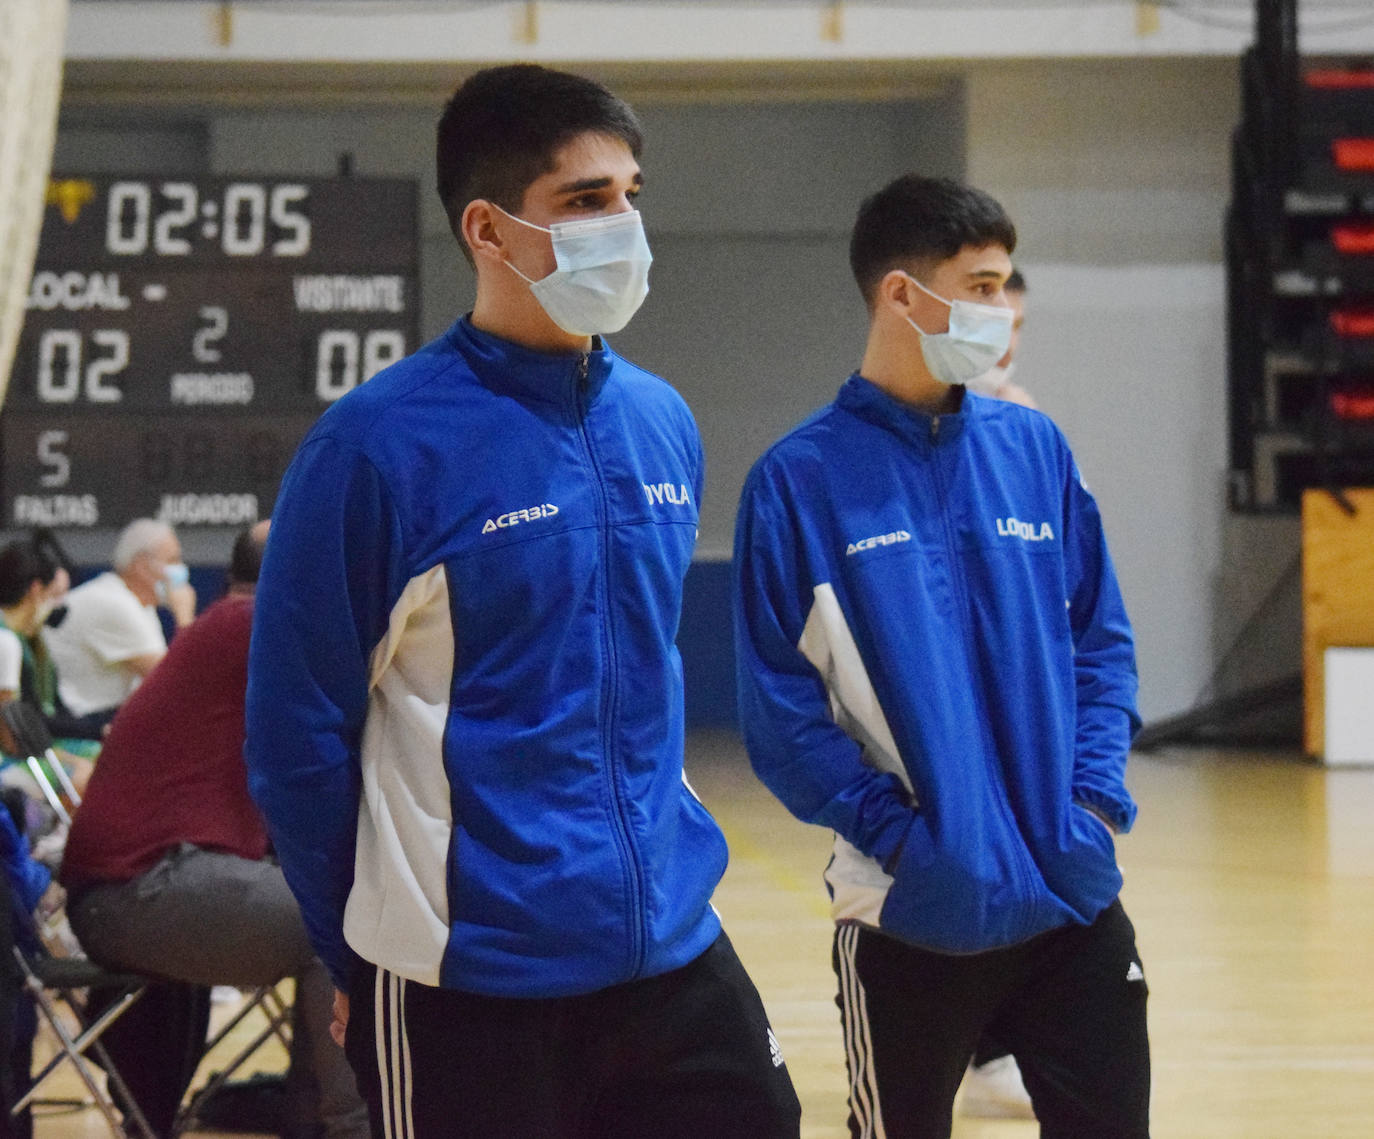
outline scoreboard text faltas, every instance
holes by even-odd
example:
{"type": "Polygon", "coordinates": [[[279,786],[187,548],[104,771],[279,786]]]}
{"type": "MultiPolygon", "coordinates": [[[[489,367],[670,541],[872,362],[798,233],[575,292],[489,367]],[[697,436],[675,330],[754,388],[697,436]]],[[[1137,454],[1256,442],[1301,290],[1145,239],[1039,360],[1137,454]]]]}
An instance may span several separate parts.
{"type": "Polygon", "coordinates": [[[155,516],[177,525],[241,525],[270,514],[280,479],[300,439],[327,406],[418,345],[416,184],[408,179],[54,178],[0,432],[4,447],[0,487],[8,526],[117,527],[138,516],[155,516]]]}

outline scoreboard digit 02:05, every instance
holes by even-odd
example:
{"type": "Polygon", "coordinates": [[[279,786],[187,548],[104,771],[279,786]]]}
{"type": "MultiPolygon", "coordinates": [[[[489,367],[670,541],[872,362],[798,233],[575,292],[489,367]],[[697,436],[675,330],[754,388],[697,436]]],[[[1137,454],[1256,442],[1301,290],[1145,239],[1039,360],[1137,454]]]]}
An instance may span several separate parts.
{"type": "Polygon", "coordinates": [[[117,527],[138,516],[159,517],[175,525],[239,526],[270,514],[280,479],[300,439],[329,404],[418,346],[417,187],[412,180],[366,179],[63,177],[51,180],[37,261],[0,429],[4,526],[117,527]]]}

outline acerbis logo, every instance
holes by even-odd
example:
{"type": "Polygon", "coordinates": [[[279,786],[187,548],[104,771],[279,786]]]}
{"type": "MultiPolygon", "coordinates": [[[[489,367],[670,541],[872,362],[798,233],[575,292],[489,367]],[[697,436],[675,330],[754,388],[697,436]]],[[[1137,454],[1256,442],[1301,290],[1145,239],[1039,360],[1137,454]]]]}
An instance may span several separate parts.
{"type": "Polygon", "coordinates": [[[896,531],[863,539],[850,543],[845,551],[848,557],[860,552],[882,546],[911,541],[911,535],[905,530],[896,531]]]}
{"type": "Polygon", "coordinates": [[[996,519],[997,533],[1001,536],[1011,536],[1019,538],[1025,541],[1036,541],[1053,540],[1055,536],[1049,522],[1043,522],[1039,524],[1024,522],[1012,517],[996,519]]]}
{"type": "Polygon", "coordinates": [[[483,534],[513,527],[523,523],[529,523],[553,517],[559,513],[559,507],[550,503],[546,503],[535,507],[515,510],[487,519],[482,529],[483,534]]]}

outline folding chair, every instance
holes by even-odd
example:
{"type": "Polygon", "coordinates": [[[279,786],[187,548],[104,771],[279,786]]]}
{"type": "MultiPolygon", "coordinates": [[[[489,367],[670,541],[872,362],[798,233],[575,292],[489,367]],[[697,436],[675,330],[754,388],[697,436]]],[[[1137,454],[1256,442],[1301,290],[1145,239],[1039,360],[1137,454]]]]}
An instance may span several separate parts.
{"type": "MultiPolygon", "coordinates": [[[[107,1122],[114,1139],[158,1139],[101,1042],[99,1037],[143,995],[152,979],[141,975],[109,972],[84,957],[57,958],[45,953],[27,955],[16,949],[15,954],[24,976],[25,985],[56,1038],[60,1050],[35,1077],[27,1092],[12,1108],[15,1114],[34,1101],[45,1082],[69,1061],[107,1122]],[[87,1012],[86,990],[113,991],[113,998],[95,1016],[87,1012]],[[98,1070],[85,1053],[92,1052],[106,1076],[106,1087],[97,1078],[98,1070]],[[73,1033],[59,1006],[65,1005],[79,1027],[73,1033]]],[[[231,1060],[190,1097],[178,1113],[172,1129],[174,1137],[201,1128],[198,1112],[273,1035],[282,1041],[289,1053],[291,1009],[271,985],[251,991],[240,1010],[207,1042],[201,1060],[222,1043],[255,1011],[261,1010],[268,1023],[238,1050],[231,1060]]]]}
{"type": "Polygon", "coordinates": [[[71,812],[81,803],[81,798],[54,749],[52,738],[41,712],[31,704],[20,700],[12,700],[0,705],[0,716],[27,768],[49,806],[63,824],[70,826],[71,812]]]}
{"type": "MultiPolygon", "coordinates": [[[[140,997],[149,982],[145,976],[108,971],[81,955],[65,955],[69,946],[52,946],[50,931],[29,916],[34,950],[27,952],[17,945],[12,949],[26,989],[57,1041],[58,1051],[32,1081],[25,1094],[11,1107],[14,1115],[35,1102],[43,1086],[66,1062],[71,1064],[117,1139],[127,1139],[126,1119],[143,1139],[157,1139],[99,1039],[140,997]],[[88,1009],[87,992],[94,987],[111,991],[114,997],[98,1011],[88,1009]],[[87,1052],[92,1053],[106,1076],[103,1084],[87,1052]],[[126,1107],[122,1116],[109,1088],[118,1093],[126,1107]],[[77,1026],[74,1032],[62,1012],[64,1005],[77,1026]]],[[[53,748],[51,737],[39,710],[17,699],[0,705],[0,735],[7,748],[23,758],[30,774],[55,814],[65,824],[70,825],[70,810],[81,802],[53,748]]]]}
{"type": "Polygon", "coordinates": [[[25,1095],[16,1101],[11,1114],[21,1111],[35,1100],[42,1086],[67,1062],[71,1063],[116,1139],[128,1139],[131,1127],[143,1139],[157,1139],[100,1040],[101,1035],[143,995],[149,980],[141,975],[110,973],[84,957],[59,958],[41,952],[30,956],[17,947],[13,951],[24,977],[24,985],[59,1043],[59,1051],[35,1077],[25,1095]],[[118,997],[97,1015],[88,1015],[85,992],[96,987],[118,989],[118,997]],[[69,1027],[59,1005],[66,1005],[78,1026],[74,1033],[69,1027]],[[108,1083],[102,1084],[87,1052],[93,1053],[108,1083]],[[119,1105],[110,1093],[111,1087],[120,1095],[119,1105]]]}
{"type": "MultiPolygon", "coordinates": [[[[129,1109],[141,1134],[154,1139],[147,1123],[97,1038],[140,996],[152,978],[107,972],[83,957],[60,958],[49,955],[22,962],[27,984],[64,1049],[39,1076],[16,1110],[31,1102],[37,1088],[67,1057],[72,1059],[117,1139],[127,1136],[113,1111],[114,1103],[93,1081],[88,1062],[79,1054],[91,1046],[129,1109]],[[91,986],[118,988],[114,1002],[87,1027],[84,1005],[76,991],[91,986]],[[84,1029],[74,1040],[66,1030],[49,994],[56,992],[84,1029]]],[[[253,1012],[261,1010],[267,1022],[180,1110],[173,1128],[174,1136],[199,1127],[197,1112],[270,1038],[277,1037],[289,1053],[291,1009],[272,984],[251,989],[239,1011],[207,1041],[201,1054],[202,1060],[223,1043],[253,1012]]],[[[49,806],[64,824],[70,825],[72,811],[82,801],[55,752],[47,725],[38,709],[18,700],[0,705],[0,717],[49,806]]]]}
{"type": "Polygon", "coordinates": [[[237,1013],[207,1041],[202,1057],[208,1056],[222,1043],[254,1012],[260,1010],[268,1021],[257,1034],[244,1044],[224,1068],[216,1072],[190,1098],[178,1114],[173,1130],[175,1136],[202,1128],[199,1113],[260,1047],[275,1036],[290,1054],[291,1042],[290,1028],[291,1008],[280,996],[275,985],[264,985],[248,993],[246,1001],[237,1013]]]}

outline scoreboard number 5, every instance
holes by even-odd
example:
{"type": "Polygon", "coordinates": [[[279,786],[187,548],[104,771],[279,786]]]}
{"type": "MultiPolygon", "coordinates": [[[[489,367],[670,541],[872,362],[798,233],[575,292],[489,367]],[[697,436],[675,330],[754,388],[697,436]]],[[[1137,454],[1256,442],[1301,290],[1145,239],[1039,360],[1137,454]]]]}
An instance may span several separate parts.
{"type": "Polygon", "coordinates": [[[41,464],[46,468],[39,480],[41,485],[46,488],[60,488],[69,484],[71,473],[71,460],[62,449],[68,444],[69,432],[62,430],[47,430],[40,433],[37,440],[37,456],[41,464]]]}

